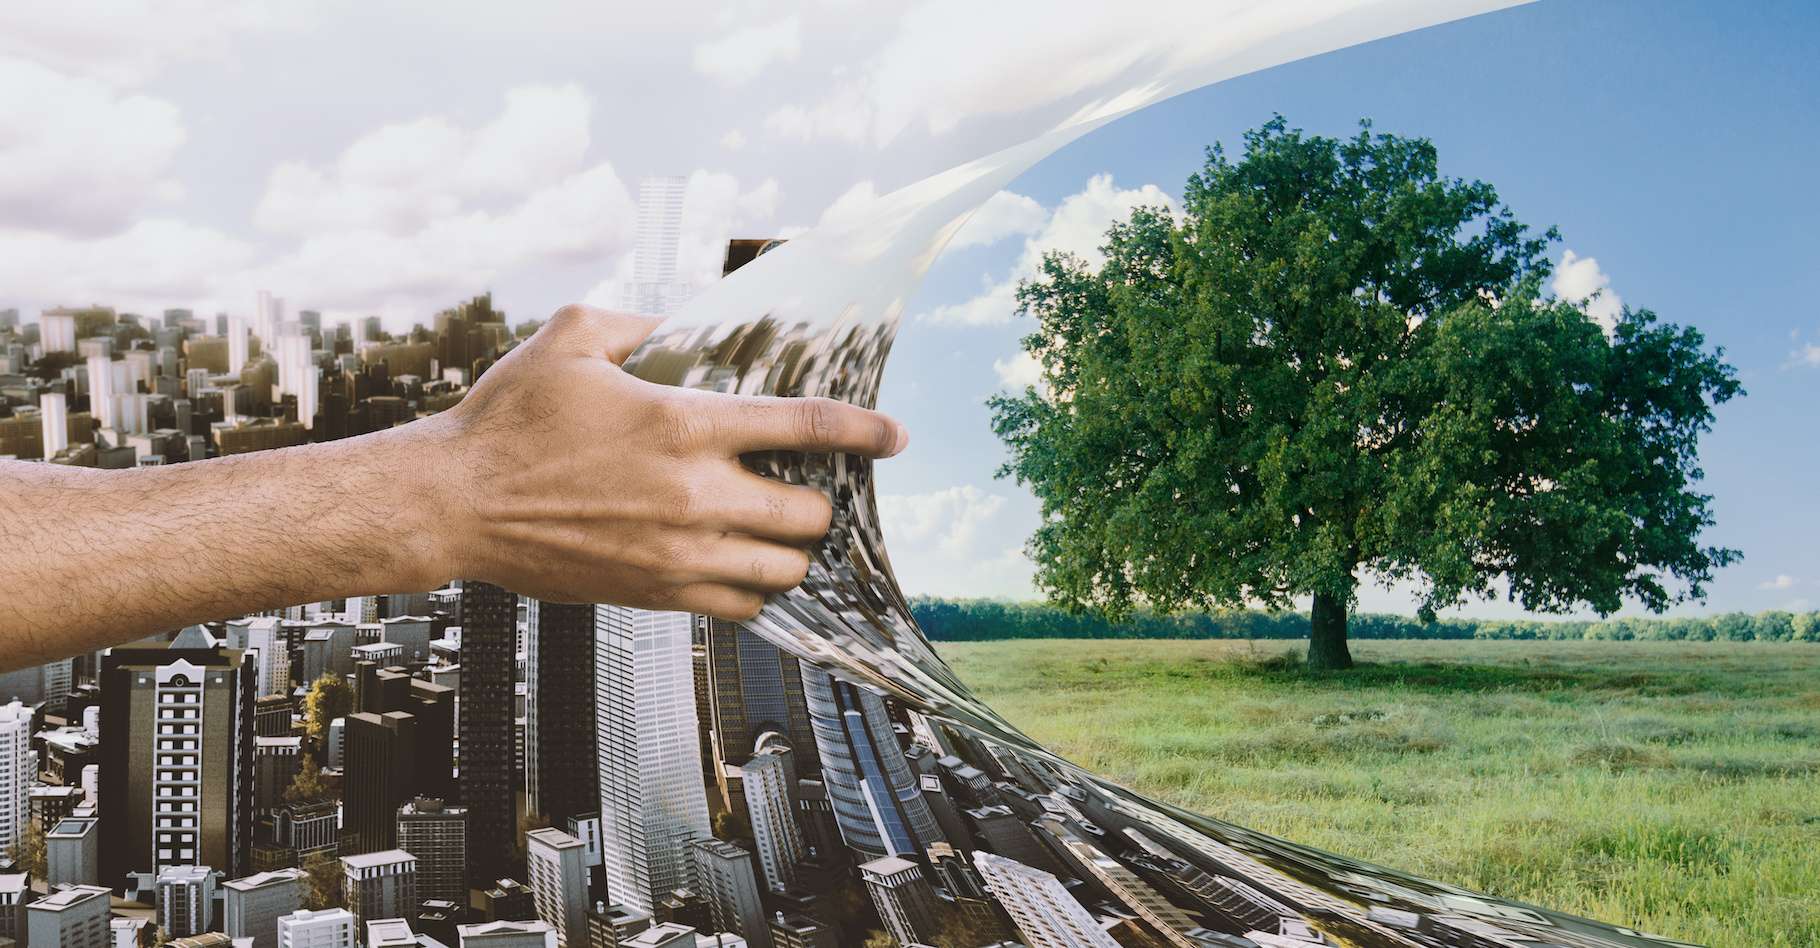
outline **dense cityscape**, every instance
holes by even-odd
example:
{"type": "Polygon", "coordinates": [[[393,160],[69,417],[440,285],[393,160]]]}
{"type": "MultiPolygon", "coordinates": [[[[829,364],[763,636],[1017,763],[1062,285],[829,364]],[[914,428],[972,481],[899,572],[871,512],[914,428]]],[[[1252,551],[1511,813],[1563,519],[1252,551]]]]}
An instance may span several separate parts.
{"type": "MultiPolygon", "coordinates": [[[[827,948],[850,945],[1304,948],[1311,945],[1491,946],[1609,944],[1463,892],[1382,877],[1237,831],[1224,839],[1047,758],[990,740],[784,647],[752,628],[704,616],[538,601],[465,580],[442,589],[318,602],[195,626],[0,678],[0,948],[558,948],[827,948]]],[[[110,468],[170,464],[360,435],[446,409],[536,324],[510,325],[488,295],[455,306],[399,337],[372,319],[333,325],[261,293],[249,319],[172,309],[152,318],[102,307],[45,310],[34,324],[0,312],[0,457],[110,468]]],[[[645,377],[724,391],[780,391],[779,374],[810,372],[805,331],[760,323],[711,348],[660,337],[642,357],[645,377]]],[[[642,254],[627,303],[649,312],[680,296],[674,261],[676,181],[655,180],[641,192],[641,231],[659,250],[642,254]]],[[[772,242],[740,239],[728,245],[726,273],[751,260],[772,242]]]]}

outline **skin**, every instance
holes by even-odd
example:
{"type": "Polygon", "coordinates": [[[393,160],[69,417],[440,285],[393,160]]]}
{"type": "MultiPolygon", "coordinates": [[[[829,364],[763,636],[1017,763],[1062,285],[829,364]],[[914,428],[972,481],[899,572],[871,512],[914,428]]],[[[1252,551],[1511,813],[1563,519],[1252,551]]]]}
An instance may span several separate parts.
{"type": "Polygon", "coordinates": [[[704,613],[735,620],[752,618],[768,595],[797,586],[808,572],[807,549],[828,531],[833,509],[821,491],[763,479],[740,466],[739,455],[760,450],[841,451],[879,459],[901,452],[909,439],[902,426],[882,414],[826,399],[745,397],[685,390],[641,381],[619,367],[658,323],[654,319],[571,305],[486,372],[457,408],[399,427],[351,439],[150,469],[102,470],[0,461],[0,670],[23,667],[214,619],[299,603],[394,591],[437,589],[456,577],[482,580],[549,601],[596,602],[704,613]]]}

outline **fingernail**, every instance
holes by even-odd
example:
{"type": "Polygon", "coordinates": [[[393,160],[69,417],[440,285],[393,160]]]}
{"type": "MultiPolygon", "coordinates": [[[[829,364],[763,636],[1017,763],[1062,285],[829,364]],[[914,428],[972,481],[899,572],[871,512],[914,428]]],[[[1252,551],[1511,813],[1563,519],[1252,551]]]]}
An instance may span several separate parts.
{"type": "Polygon", "coordinates": [[[909,433],[906,427],[898,422],[895,445],[892,452],[893,455],[901,453],[907,446],[909,442],[909,433]]]}

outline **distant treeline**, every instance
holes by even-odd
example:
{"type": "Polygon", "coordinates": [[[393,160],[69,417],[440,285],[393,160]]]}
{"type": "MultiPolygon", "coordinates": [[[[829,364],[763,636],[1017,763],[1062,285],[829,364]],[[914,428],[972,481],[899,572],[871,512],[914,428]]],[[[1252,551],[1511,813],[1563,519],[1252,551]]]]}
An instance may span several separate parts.
{"type": "MultiPolygon", "coordinates": [[[[1037,638],[1297,639],[1309,636],[1308,614],[1244,610],[1168,615],[1140,612],[1117,624],[1091,614],[1072,614],[1056,606],[1040,603],[916,598],[911,607],[918,622],[933,641],[973,641],[1037,638]]],[[[1623,618],[1595,621],[1554,621],[1442,619],[1428,624],[1411,617],[1380,614],[1356,614],[1349,619],[1350,639],[1653,640],[1732,641],[1820,641],[1820,612],[1797,613],[1770,611],[1755,614],[1733,613],[1687,618],[1623,618]]]]}

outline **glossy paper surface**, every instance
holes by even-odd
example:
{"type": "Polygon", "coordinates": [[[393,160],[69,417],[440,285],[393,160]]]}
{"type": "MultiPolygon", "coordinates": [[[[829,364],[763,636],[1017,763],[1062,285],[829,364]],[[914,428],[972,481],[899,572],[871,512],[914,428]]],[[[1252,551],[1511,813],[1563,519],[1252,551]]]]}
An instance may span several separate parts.
{"type": "MultiPolygon", "coordinates": [[[[871,464],[853,457],[778,455],[748,459],[764,474],[825,489],[835,500],[835,523],[802,587],[772,600],[748,629],[803,661],[806,680],[825,672],[904,708],[919,739],[940,747],[949,775],[958,765],[976,769],[995,781],[987,796],[1036,829],[1115,910],[1124,910],[1175,945],[1628,945],[1672,942],[1483,896],[1320,852],[1153,802],[1072,765],[1033,743],[971,694],[937,655],[915,623],[891,567],[875,504],[871,464]]],[[[819,228],[769,251],[690,301],[628,365],[649,380],[745,394],[823,395],[871,407],[907,302],[925,271],[976,207],[1044,156],[1111,120],[1175,94],[1281,62],[1509,5],[1495,0],[1463,2],[1191,4],[1158,22],[1186,19],[1207,29],[1175,29],[1150,58],[1102,89],[1086,90],[1088,104],[1049,133],[929,177],[879,199],[864,212],[819,228]]],[[[918,432],[923,449],[940,441],[939,432],[918,432]]]]}

